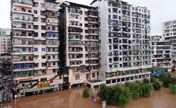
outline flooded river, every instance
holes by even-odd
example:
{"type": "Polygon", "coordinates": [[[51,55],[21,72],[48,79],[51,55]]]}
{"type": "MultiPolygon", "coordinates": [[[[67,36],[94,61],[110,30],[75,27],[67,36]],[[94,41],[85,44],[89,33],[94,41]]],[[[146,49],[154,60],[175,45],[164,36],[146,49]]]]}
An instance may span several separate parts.
{"type": "MultiPolygon", "coordinates": [[[[44,94],[26,97],[13,100],[13,102],[4,106],[3,108],[93,108],[93,104],[91,98],[84,99],[82,96],[83,88],[74,88],[71,90],[66,90],[55,92],[44,94]]],[[[176,95],[174,95],[170,94],[168,89],[167,88],[163,88],[159,91],[152,91],[152,94],[150,98],[141,98],[136,100],[132,100],[123,108],[176,108],[176,95]]],[[[101,103],[99,98],[98,97],[94,108],[101,108],[101,103]]],[[[120,108],[116,106],[115,106],[107,105],[107,108],[120,108]]]]}

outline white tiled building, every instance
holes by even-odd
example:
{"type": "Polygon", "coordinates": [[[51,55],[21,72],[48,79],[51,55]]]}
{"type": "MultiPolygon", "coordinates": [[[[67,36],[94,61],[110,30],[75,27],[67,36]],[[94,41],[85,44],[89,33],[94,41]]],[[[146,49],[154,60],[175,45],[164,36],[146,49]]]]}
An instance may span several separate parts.
{"type": "Polygon", "coordinates": [[[60,38],[61,44],[60,48],[60,52],[61,56],[60,55],[61,60],[61,64],[60,66],[62,71],[66,72],[64,76],[64,82],[68,82],[70,87],[76,85],[83,84],[89,81],[93,81],[97,80],[98,73],[99,67],[99,29],[98,16],[98,12],[97,8],[96,8],[89,6],[79,4],[70,2],[65,2],[66,6],[62,6],[64,7],[60,10],[61,15],[60,22],[60,38]]]}
{"type": "Polygon", "coordinates": [[[170,40],[163,40],[165,39],[161,36],[152,36],[151,41],[152,39],[152,47],[153,51],[152,52],[152,64],[154,67],[167,68],[170,73],[172,70],[172,58],[171,54],[172,48],[172,44],[170,40]]]}
{"type": "Polygon", "coordinates": [[[13,70],[13,74],[14,80],[15,80],[22,86],[28,87],[32,87],[39,81],[45,81],[52,80],[58,76],[59,66],[59,27],[58,29],[59,19],[58,4],[53,0],[11,0],[12,4],[11,12],[12,30],[13,34],[12,35],[12,54],[13,70]]]}
{"type": "Polygon", "coordinates": [[[124,83],[128,81],[142,80],[145,77],[150,78],[150,71],[147,69],[152,67],[151,57],[151,53],[150,30],[150,11],[145,7],[133,6],[127,3],[120,0],[94,0],[92,3],[93,6],[97,6],[98,8],[100,20],[100,36],[99,36],[101,41],[100,46],[100,64],[99,79],[106,81],[106,84],[111,85],[118,83],[124,83]]]}
{"type": "Polygon", "coordinates": [[[170,21],[165,22],[162,24],[162,28],[164,39],[166,40],[170,40],[172,43],[172,51],[171,49],[172,53],[171,51],[172,55],[172,60],[173,60],[172,64],[173,62],[172,66],[173,64],[172,69],[175,70],[176,68],[176,20],[172,20],[170,21]]]}
{"type": "Polygon", "coordinates": [[[10,32],[12,32],[8,29],[6,29],[0,28],[0,54],[3,53],[10,53],[11,51],[11,39],[10,32]]]}

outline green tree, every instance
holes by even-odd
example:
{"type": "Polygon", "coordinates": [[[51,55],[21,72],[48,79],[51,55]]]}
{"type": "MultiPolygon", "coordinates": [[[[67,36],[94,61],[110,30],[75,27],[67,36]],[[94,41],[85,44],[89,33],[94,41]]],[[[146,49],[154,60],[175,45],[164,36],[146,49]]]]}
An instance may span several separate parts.
{"type": "Polygon", "coordinates": [[[163,77],[163,81],[162,79],[163,85],[165,87],[169,87],[169,85],[171,82],[171,77],[169,75],[165,75],[167,76],[163,77]]]}
{"type": "Polygon", "coordinates": [[[159,76],[159,80],[162,81],[165,79],[166,75],[167,74],[160,74],[159,76]]]}
{"type": "Polygon", "coordinates": [[[108,95],[107,96],[108,92],[108,87],[104,84],[103,83],[100,87],[100,88],[97,95],[99,96],[102,101],[104,101],[108,98],[106,98],[108,95]]]}
{"type": "Polygon", "coordinates": [[[129,90],[130,89],[126,88],[121,87],[120,89],[120,93],[118,98],[117,101],[117,105],[122,106],[123,106],[127,103],[128,103],[130,99],[130,95],[129,90]]]}
{"type": "Polygon", "coordinates": [[[127,87],[129,87],[130,83],[128,82],[126,82],[125,85],[127,87]]]}
{"type": "Polygon", "coordinates": [[[114,98],[114,91],[112,87],[108,87],[107,94],[106,93],[106,98],[105,99],[107,104],[116,104],[114,98]]]}
{"type": "Polygon", "coordinates": [[[156,79],[153,77],[151,77],[151,81],[152,83],[156,82],[156,79]]]}
{"type": "Polygon", "coordinates": [[[169,84],[169,89],[171,94],[176,94],[176,85],[172,84],[169,84]]]}
{"type": "Polygon", "coordinates": [[[140,85],[142,84],[137,80],[135,82],[139,84],[140,85]]]}
{"type": "Polygon", "coordinates": [[[151,91],[152,89],[151,84],[143,84],[142,87],[142,96],[145,97],[150,97],[151,91]]]}
{"type": "Polygon", "coordinates": [[[134,83],[130,83],[129,86],[130,94],[132,98],[137,99],[141,97],[142,96],[142,92],[141,85],[139,83],[133,82],[134,83]]]}
{"type": "Polygon", "coordinates": [[[156,90],[160,90],[161,88],[161,84],[159,82],[155,81],[154,83],[153,81],[153,88],[156,90]]]}
{"type": "Polygon", "coordinates": [[[84,98],[88,98],[90,96],[89,93],[89,89],[90,88],[86,87],[83,92],[83,96],[84,98]]]}
{"type": "Polygon", "coordinates": [[[150,83],[149,79],[145,78],[143,80],[143,84],[149,84],[150,83]]]}

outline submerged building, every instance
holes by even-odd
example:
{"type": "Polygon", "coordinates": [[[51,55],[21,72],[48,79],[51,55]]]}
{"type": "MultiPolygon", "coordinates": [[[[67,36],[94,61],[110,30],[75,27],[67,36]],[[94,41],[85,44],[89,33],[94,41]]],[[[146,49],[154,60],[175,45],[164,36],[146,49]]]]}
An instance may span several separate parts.
{"type": "Polygon", "coordinates": [[[58,76],[59,68],[59,20],[60,14],[58,11],[58,4],[53,0],[11,0],[11,14],[12,42],[12,56],[13,72],[13,76],[14,80],[18,83],[20,87],[28,88],[36,86],[38,82],[43,81],[56,80],[58,81],[62,79],[62,78],[58,76]]]}
{"type": "Polygon", "coordinates": [[[99,81],[106,82],[107,85],[112,85],[118,83],[124,83],[128,81],[142,80],[144,77],[149,78],[151,73],[148,69],[152,67],[150,33],[150,11],[145,7],[133,6],[127,3],[119,0],[94,0],[90,6],[65,1],[63,2],[55,0],[12,0],[11,18],[12,24],[12,52],[13,78],[19,83],[20,87],[27,87],[31,88],[36,86],[38,82],[47,81],[57,81],[53,84],[59,84],[64,88],[97,82],[99,81]]]}
{"type": "Polygon", "coordinates": [[[146,7],[142,7],[138,6],[137,7],[120,0],[95,0],[90,4],[96,7],[98,7],[98,9],[100,20],[99,19],[100,25],[100,31],[99,35],[101,41],[100,42],[100,50],[99,48],[100,56],[100,62],[99,79],[106,81],[107,86],[108,85],[112,85],[118,83],[124,83],[128,81],[142,80],[144,77],[149,78],[150,78],[150,73],[151,73],[148,69],[152,67],[151,55],[152,55],[151,51],[150,32],[150,12],[146,7]]]}
{"type": "Polygon", "coordinates": [[[0,28],[0,54],[5,53],[10,53],[11,51],[11,30],[2,28],[0,28]]]}
{"type": "Polygon", "coordinates": [[[70,87],[76,85],[78,85],[97,80],[99,68],[99,25],[98,8],[79,4],[70,2],[64,2],[66,3],[62,5],[62,7],[60,11],[61,15],[60,20],[60,43],[61,41],[60,50],[60,56],[61,62],[60,66],[61,72],[64,72],[64,82],[68,82],[70,87]]]}
{"type": "Polygon", "coordinates": [[[172,54],[171,56],[172,52],[171,54],[172,50],[172,44],[170,40],[163,40],[165,39],[161,36],[152,36],[151,41],[152,39],[152,50],[153,48],[152,55],[152,65],[155,67],[164,68],[168,69],[169,72],[173,71],[172,70],[172,54]]]}
{"type": "Polygon", "coordinates": [[[167,21],[163,23],[162,24],[162,29],[163,35],[165,40],[167,40],[171,41],[172,45],[171,53],[172,59],[172,69],[171,67],[172,71],[175,71],[176,67],[176,20],[170,20],[172,21],[167,21]]]}

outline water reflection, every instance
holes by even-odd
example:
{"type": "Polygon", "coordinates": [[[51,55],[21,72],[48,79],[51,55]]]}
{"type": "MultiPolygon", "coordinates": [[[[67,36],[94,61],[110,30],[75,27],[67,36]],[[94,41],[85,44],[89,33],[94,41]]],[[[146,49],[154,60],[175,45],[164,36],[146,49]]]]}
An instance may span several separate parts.
{"type": "MultiPolygon", "coordinates": [[[[66,90],[62,91],[49,93],[45,94],[37,95],[28,97],[20,98],[13,100],[13,102],[4,106],[3,108],[93,108],[93,104],[91,98],[84,99],[82,96],[83,88],[75,88],[71,90],[66,90]]],[[[136,100],[132,100],[123,108],[176,108],[176,95],[174,95],[170,94],[168,89],[164,88],[163,88],[159,91],[154,91],[152,92],[152,96],[149,98],[141,98],[136,100]]],[[[99,98],[98,97],[95,106],[95,108],[101,108],[101,103],[99,98]]],[[[109,105],[108,104],[107,108],[118,108],[120,107],[109,105]]]]}

